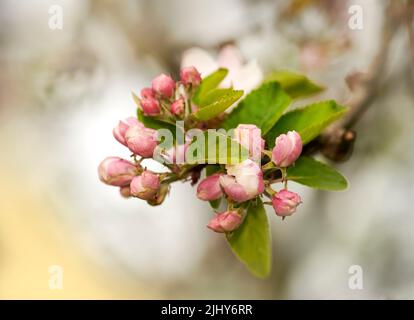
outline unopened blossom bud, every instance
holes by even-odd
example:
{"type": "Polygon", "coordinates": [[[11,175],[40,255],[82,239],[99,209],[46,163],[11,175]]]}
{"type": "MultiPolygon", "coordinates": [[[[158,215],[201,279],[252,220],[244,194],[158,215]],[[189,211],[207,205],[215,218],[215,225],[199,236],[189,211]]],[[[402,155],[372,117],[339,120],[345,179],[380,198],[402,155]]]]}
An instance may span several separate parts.
{"type": "Polygon", "coordinates": [[[131,195],[130,191],[130,187],[129,185],[127,186],[120,187],[120,192],[121,196],[125,198],[129,198],[131,195]]]}
{"type": "Polygon", "coordinates": [[[137,166],[132,163],[131,162],[118,157],[108,157],[99,164],[98,171],[100,180],[106,184],[116,186],[124,186],[128,185],[131,181],[137,174],[137,166]]]}
{"type": "Polygon", "coordinates": [[[212,175],[207,177],[200,182],[197,189],[197,197],[202,200],[207,201],[211,201],[216,200],[222,197],[223,193],[220,184],[220,174],[214,174],[212,175]]]}
{"type": "Polygon", "coordinates": [[[250,124],[239,124],[235,130],[234,128],[234,139],[245,148],[248,150],[250,158],[255,161],[260,161],[262,152],[264,148],[265,142],[263,138],[262,140],[261,134],[261,130],[257,126],[250,124]]]}
{"type": "Polygon", "coordinates": [[[276,166],[281,167],[287,167],[297,160],[300,155],[302,151],[302,141],[300,135],[295,131],[290,131],[286,134],[282,134],[277,137],[275,141],[275,146],[272,151],[272,160],[276,166]]]}
{"type": "Polygon", "coordinates": [[[157,131],[153,129],[147,128],[142,125],[138,125],[129,128],[125,135],[125,139],[128,147],[133,153],[145,158],[152,157],[155,149],[157,145],[157,131]]]}
{"type": "Polygon", "coordinates": [[[140,104],[143,112],[147,115],[150,116],[156,116],[160,114],[161,110],[159,102],[155,98],[151,97],[147,97],[149,98],[142,99],[140,104]]]}
{"type": "Polygon", "coordinates": [[[131,181],[130,188],[131,195],[139,198],[144,200],[148,200],[154,197],[160,187],[160,180],[158,175],[150,171],[144,171],[141,175],[137,176],[131,181]]]}
{"type": "Polygon", "coordinates": [[[178,116],[183,114],[185,109],[185,103],[183,98],[181,98],[175,101],[171,104],[171,111],[173,114],[178,116]]]}
{"type": "Polygon", "coordinates": [[[175,89],[175,83],[173,79],[169,76],[164,74],[161,74],[152,80],[152,90],[158,95],[163,97],[170,98],[173,96],[175,89]]]}
{"type": "Polygon", "coordinates": [[[221,233],[230,232],[236,230],[240,225],[242,221],[242,219],[240,215],[237,211],[228,211],[226,212],[219,213],[212,219],[211,219],[207,226],[207,227],[216,232],[221,233]]]}
{"type": "Polygon", "coordinates": [[[175,145],[171,147],[168,149],[161,150],[161,156],[159,160],[158,159],[156,160],[162,162],[160,163],[175,164],[185,164],[186,161],[188,148],[191,143],[191,138],[190,140],[187,136],[186,138],[186,142],[181,144],[175,145]]]}
{"type": "Polygon", "coordinates": [[[143,88],[141,91],[141,98],[143,99],[154,98],[154,93],[152,89],[153,88],[143,88]]]}
{"type": "Polygon", "coordinates": [[[296,211],[296,207],[301,203],[301,197],[296,193],[289,191],[285,189],[282,189],[273,196],[272,200],[272,204],[275,211],[278,216],[282,216],[282,217],[291,215],[296,211]]]}
{"type": "Polygon", "coordinates": [[[197,69],[193,66],[188,66],[190,67],[185,67],[181,69],[180,74],[180,78],[181,82],[185,85],[191,85],[192,87],[196,87],[200,84],[201,80],[201,76],[197,69]]]}
{"type": "Polygon", "coordinates": [[[125,135],[128,129],[132,126],[138,125],[140,124],[137,119],[133,117],[132,117],[127,118],[127,119],[119,121],[119,123],[113,130],[113,135],[117,141],[126,146],[125,135]]]}
{"type": "Polygon", "coordinates": [[[222,175],[220,178],[220,184],[229,198],[237,202],[243,202],[254,198],[259,194],[263,193],[264,189],[263,174],[260,165],[249,159],[247,159],[241,163],[234,165],[230,165],[226,166],[227,171],[227,175],[222,175]]]}

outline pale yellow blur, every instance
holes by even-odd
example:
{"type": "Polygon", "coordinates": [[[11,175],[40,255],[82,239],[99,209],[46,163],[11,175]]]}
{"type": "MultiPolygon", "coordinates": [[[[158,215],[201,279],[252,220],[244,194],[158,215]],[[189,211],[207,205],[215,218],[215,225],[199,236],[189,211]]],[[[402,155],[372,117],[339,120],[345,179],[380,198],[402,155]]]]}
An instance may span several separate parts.
{"type": "Polygon", "coordinates": [[[70,236],[51,209],[43,199],[36,198],[9,176],[8,171],[0,167],[0,292],[0,299],[91,299],[150,298],[155,296],[149,294],[147,290],[143,293],[141,289],[132,287],[124,280],[119,281],[119,277],[115,280],[108,271],[103,271],[78,251],[79,247],[70,236]],[[54,290],[49,288],[49,280],[51,275],[48,268],[52,265],[58,265],[63,267],[63,288],[54,290]]]}

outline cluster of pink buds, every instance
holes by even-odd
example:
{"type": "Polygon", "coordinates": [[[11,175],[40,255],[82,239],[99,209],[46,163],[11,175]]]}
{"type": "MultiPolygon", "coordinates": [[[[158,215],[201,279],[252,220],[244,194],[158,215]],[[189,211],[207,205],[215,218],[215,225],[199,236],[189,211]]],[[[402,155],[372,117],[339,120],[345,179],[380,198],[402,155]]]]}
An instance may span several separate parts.
{"type": "Polygon", "coordinates": [[[131,196],[137,197],[144,200],[157,200],[155,199],[161,195],[158,194],[160,190],[160,176],[148,170],[144,170],[139,163],[133,163],[127,160],[117,157],[108,157],[102,161],[98,168],[98,171],[100,180],[106,184],[119,187],[121,195],[127,198],[131,196]]]}
{"type": "Polygon", "coordinates": [[[188,93],[194,92],[194,89],[198,87],[201,81],[201,76],[195,67],[186,67],[181,70],[180,75],[180,80],[176,82],[169,75],[162,74],[153,79],[152,82],[151,88],[145,88],[141,90],[141,98],[139,102],[140,107],[146,116],[155,117],[157,116],[174,119],[182,119],[187,108],[192,108],[188,104],[188,93]],[[183,90],[179,89],[183,86],[183,90]]]}
{"type": "Polygon", "coordinates": [[[131,117],[120,121],[118,125],[113,129],[113,135],[116,140],[125,146],[132,152],[134,162],[116,157],[109,157],[102,161],[98,168],[99,177],[101,181],[109,185],[120,187],[120,192],[122,196],[127,197],[133,196],[148,201],[155,201],[164,195],[160,194],[161,188],[161,175],[152,172],[144,169],[140,163],[142,159],[153,157],[154,151],[158,144],[157,137],[157,131],[153,129],[147,128],[135,118],[131,117]],[[141,160],[136,160],[137,155],[141,157],[141,160]]]}
{"type": "Polygon", "coordinates": [[[158,143],[157,140],[157,131],[153,129],[147,128],[135,118],[131,117],[124,120],[121,120],[117,126],[113,130],[113,134],[116,140],[127,147],[128,147],[131,152],[144,158],[148,158],[153,156],[154,151],[158,143]]]}
{"type": "MultiPolygon", "coordinates": [[[[296,211],[296,207],[301,203],[301,199],[299,195],[286,189],[287,183],[284,176],[287,167],[292,166],[302,152],[302,143],[300,135],[294,130],[276,137],[275,146],[271,152],[271,158],[272,166],[280,169],[282,173],[282,178],[280,182],[285,182],[285,188],[277,192],[270,187],[275,182],[264,178],[264,170],[260,163],[261,156],[265,148],[263,139],[261,138],[260,131],[256,126],[241,124],[236,128],[234,139],[249,150],[250,158],[236,165],[226,165],[226,172],[219,172],[207,177],[200,182],[197,189],[197,197],[202,200],[207,201],[213,201],[225,197],[232,207],[244,202],[255,198],[260,195],[264,194],[271,199],[270,203],[278,216],[285,217],[291,215],[296,211]]],[[[241,211],[229,208],[232,210],[219,213],[212,219],[208,225],[209,228],[217,232],[224,233],[233,231],[238,228],[242,220],[241,211]]]]}
{"type": "MultiPolygon", "coordinates": [[[[240,163],[223,165],[216,173],[207,177],[200,182],[197,189],[197,198],[206,201],[214,201],[224,198],[227,202],[227,210],[216,214],[207,227],[219,233],[231,232],[238,228],[243,220],[243,203],[264,195],[272,200],[264,203],[272,205],[278,216],[285,217],[293,214],[301,201],[300,195],[287,190],[286,168],[293,165],[302,152],[302,143],[300,135],[294,130],[276,137],[274,150],[267,150],[259,128],[252,124],[240,124],[234,129],[232,138],[248,151],[248,158],[240,163]],[[279,191],[272,190],[272,185],[278,182],[284,183],[284,188],[279,191]],[[274,171],[280,169],[281,178],[273,179],[268,170],[274,171]],[[270,161],[264,164],[266,156],[270,161]]],[[[169,190],[170,182],[192,179],[194,166],[184,163],[185,156],[191,142],[190,138],[186,137],[183,143],[162,151],[160,155],[167,163],[170,173],[156,173],[145,169],[141,163],[143,159],[152,158],[157,159],[158,131],[147,127],[136,118],[131,117],[120,121],[113,131],[114,138],[132,152],[132,160],[130,161],[116,157],[109,157],[102,161],[98,168],[100,180],[109,185],[119,187],[122,197],[134,197],[145,200],[150,204],[157,205],[162,202],[169,190]]],[[[180,80],[176,82],[168,75],[162,74],[153,79],[151,88],[145,88],[141,90],[140,98],[135,98],[145,117],[156,117],[161,120],[175,120],[186,119],[186,110],[192,112],[192,95],[201,82],[200,73],[193,67],[186,67],[180,71],[180,80]]]]}
{"type": "MultiPolygon", "coordinates": [[[[157,76],[133,98],[137,106],[136,117],[130,117],[120,121],[113,130],[113,137],[130,152],[130,160],[110,156],[100,163],[98,170],[100,180],[108,185],[117,187],[122,197],[143,200],[153,207],[162,204],[169,192],[172,184],[179,181],[197,185],[196,195],[200,200],[209,202],[214,211],[214,215],[207,225],[208,229],[225,235],[235,253],[255,275],[264,276],[269,272],[269,259],[258,259],[246,253],[256,250],[256,246],[263,248],[263,253],[270,254],[270,237],[255,240],[254,237],[268,233],[267,225],[259,222],[267,218],[264,208],[265,204],[282,220],[294,214],[302,201],[301,196],[289,189],[291,180],[308,186],[331,190],[340,190],[346,187],[346,180],[338,173],[315,160],[302,155],[303,142],[313,140],[329,124],[347,109],[331,100],[319,102],[281,115],[289,106],[293,92],[285,85],[293,79],[308,79],[288,72],[276,73],[273,81],[263,81],[255,90],[242,86],[245,90],[233,89],[234,71],[223,68],[219,68],[206,76],[203,80],[198,70],[186,62],[179,73],[179,80],[165,74],[157,76]],[[161,172],[151,171],[144,165],[153,160],[163,167],[161,172]],[[303,120],[309,112],[317,112],[318,117],[303,120]],[[325,122],[315,130],[315,123],[325,122]],[[273,103],[280,98],[280,105],[273,103]],[[270,117],[262,118],[271,113],[270,117]]],[[[317,85],[312,84],[315,94],[323,89],[317,85]]],[[[238,82],[245,82],[249,75],[239,73],[244,78],[238,82]]],[[[229,58],[233,59],[236,55],[229,53],[229,58]]]]}
{"type": "MultiPolygon", "coordinates": [[[[132,196],[145,200],[154,205],[160,204],[169,190],[168,186],[170,176],[149,171],[142,167],[141,161],[146,158],[153,158],[157,147],[159,143],[157,131],[146,127],[134,117],[130,117],[120,121],[113,131],[113,135],[116,140],[130,150],[132,154],[133,162],[116,157],[108,157],[100,163],[98,170],[100,180],[106,184],[119,187],[121,195],[127,198],[132,196]]],[[[202,80],[200,74],[195,67],[186,67],[180,71],[180,80],[176,82],[168,75],[162,74],[153,79],[151,87],[142,89],[140,96],[137,100],[140,108],[145,116],[154,117],[171,117],[180,119],[185,115],[186,103],[202,80]]],[[[177,157],[183,158],[189,142],[180,146],[165,151],[164,157],[169,158],[170,163],[174,163],[177,157]]]]}
{"type": "MultiPolygon", "coordinates": [[[[294,163],[300,155],[302,151],[302,143],[300,135],[294,131],[290,131],[286,134],[283,134],[277,137],[275,142],[276,144],[272,151],[272,160],[275,165],[282,168],[286,168],[294,163]]],[[[283,189],[273,195],[272,204],[277,215],[284,217],[292,215],[296,211],[296,207],[301,203],[301,197],[297,194],[286,189],[283,189]]]]}

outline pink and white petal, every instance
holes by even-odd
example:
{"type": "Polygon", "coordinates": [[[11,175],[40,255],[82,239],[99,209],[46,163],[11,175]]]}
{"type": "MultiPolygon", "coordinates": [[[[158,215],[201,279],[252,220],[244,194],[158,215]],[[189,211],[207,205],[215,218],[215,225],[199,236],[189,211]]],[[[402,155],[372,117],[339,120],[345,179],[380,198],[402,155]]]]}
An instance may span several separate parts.
{"type": "Polygon", "coordinates": [[[218,58],[218,63],[220,67],[222,67],[226,68],[230,70],[235,70],[239,69],[242,65],[242,61],[243,61],[242,55],[239,49],[235,46],[230,44],[225,46],[220,50],[218,58]]]}
{"type": "Polygon", "coordinates": [[[207,51],[197,47],[193,47],[185,51],[182,56],[181,64],[181,68],[193,66],[200,72],[202,77],[204,77],[217,70],[219,66],[215,59],[210,55],[207,51]]]}
{"type": "Polygon", "coordinates": [[[236,72],[232,78],[233,84],[234,89],[240,90],[244,90],[244,94],[247,94],[257,87],[263,80],[263,73],[258,64],[256,60],[251,60],[246,64],[240,67],[240,69],[236,72]]]}

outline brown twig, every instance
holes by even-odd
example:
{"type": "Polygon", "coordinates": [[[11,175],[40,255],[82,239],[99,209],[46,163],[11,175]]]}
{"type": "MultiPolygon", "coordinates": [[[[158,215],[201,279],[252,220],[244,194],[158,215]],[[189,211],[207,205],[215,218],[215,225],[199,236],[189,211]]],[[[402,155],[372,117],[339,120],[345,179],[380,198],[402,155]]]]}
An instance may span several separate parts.
{"type": "Polygon", "coordinates": [[[405,22],[406,27],[408,35],[410,57],[411,73],[411,78],[414,82],[414,2],[412,1],[407,4],[407,12],[405,22]]]}
{"type": "Polygon", "coordinates": [[[386,81],[386,68],[390,47],[390,43],[404,20],[404,17],[411,12],[404,1],[395,1],[389,1],[386,10],[386,14],[382,30],[380,43],[377,54],[369,68],[365,73],[359,72],[355,72],[349,75],[346,80],[348,85],[352,92],[351,98],[344,103],[349,109],[346,115],[327,129],[320,137],[310,144],[307,149],[307,153],[312,153],[319,151],[328,158],[334,161],[343,161],[349,158],[352,152],[356,134],[351,129],[366,111],[373,103],[380,93],[386,81]]]}

